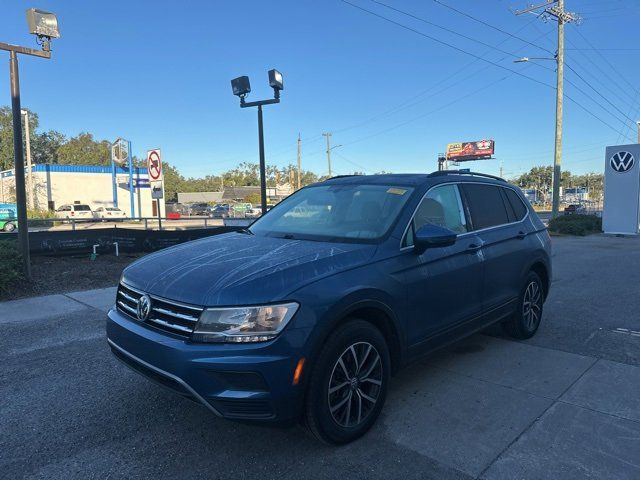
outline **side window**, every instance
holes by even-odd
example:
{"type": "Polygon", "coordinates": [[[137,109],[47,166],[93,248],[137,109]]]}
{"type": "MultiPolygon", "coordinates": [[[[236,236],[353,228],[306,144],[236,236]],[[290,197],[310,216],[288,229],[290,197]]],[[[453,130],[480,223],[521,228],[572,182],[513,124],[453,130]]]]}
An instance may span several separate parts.
{"type": "Polygon", "coordinates": [[[514,212],[517,221],[522,220],[525,216],[528,210],[527,206],[523,202],[519,195],[513,190],[509,188],[505,188],[504,191],[509,202],[514,212]]]}
{"type": "Polygon", "coordinates": [[[475,230],[487,228],[498,225],[510,223],[508,215],[501,192],[501,187],[488,184],[477,184],[470,183],[462,185],[467,200],[473,226],[475,230]]]}
{"type": "Polygon", "coordinates": [[[449,184],[432,188],[422,200],[416,211],[412,222],[408,229],[402,247],[412,246],[414,242],[414,234],[419,228],[428,223],[444,227],[449,229],[459,234],[467,232],[467,227],[461,200],[457,186],[449,184]]]}

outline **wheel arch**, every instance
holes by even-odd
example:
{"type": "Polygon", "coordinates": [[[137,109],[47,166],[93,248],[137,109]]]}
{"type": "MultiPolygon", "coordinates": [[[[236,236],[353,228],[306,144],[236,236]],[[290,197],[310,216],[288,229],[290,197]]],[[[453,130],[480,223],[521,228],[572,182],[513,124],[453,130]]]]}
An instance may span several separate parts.
{"type": "MultiPolygon", "coordinates": [[[[314,364],[327,338],[339,327],[352,319],[358,319],[371,323],[381,332],[387,342],[391,359],[392,373],[396,372],[404,359],[404,342],[401,329],[397,318],[392,309],[386,303],[376,299],[363,299],[356,301],[350,302],[339,309],[330,313],[329,317],[317,338],[311,350],[310,361],[314,364]]],[[[313,368],[312,364],[308,366],[313,368]]]]}
{"type": "Polygon", "coordinates": [[[540,278],[542,282],[543,286],[544,298],[546,299],[549,293],[550,287],[550,273],[548,268],[546,264],[542,260],[538,260],[530,266],[529,271],[535,272],[540,278]]]}

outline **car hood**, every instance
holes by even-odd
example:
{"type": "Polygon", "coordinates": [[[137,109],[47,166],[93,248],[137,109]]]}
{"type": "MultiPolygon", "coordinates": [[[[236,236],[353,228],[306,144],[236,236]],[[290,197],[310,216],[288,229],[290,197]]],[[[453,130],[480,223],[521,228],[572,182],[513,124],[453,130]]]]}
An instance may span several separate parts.
{"type": "Polygon", "coordinates": [[[256,304],[285,299],[288,294],[313,281],[363,264],[371,258],[376,249],[375,245],[365,244],[336,243],[276,238],[234,232],[200,239],[148,255],[127,267],[123,274],[123,281],[132,287],[154,295],[177,301],[202,306],[256,304]]]}

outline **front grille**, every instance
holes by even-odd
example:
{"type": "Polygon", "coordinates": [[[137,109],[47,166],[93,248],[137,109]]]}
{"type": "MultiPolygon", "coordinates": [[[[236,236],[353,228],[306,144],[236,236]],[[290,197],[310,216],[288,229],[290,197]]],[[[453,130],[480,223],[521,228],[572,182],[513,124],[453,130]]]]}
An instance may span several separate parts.
{"type": "MultiPolygon", "coordinates": [[[[145,323],[161,330],[182,336],[190,336],[203,309],[199,307],[192,306],[149,295],[151,302],[151,311],[145,323]]],[[[137,320],[137,306],[139,298],[145,293],[121,283],[118,289],[116,304],[119,311],[133,319],[137,320]]]]}

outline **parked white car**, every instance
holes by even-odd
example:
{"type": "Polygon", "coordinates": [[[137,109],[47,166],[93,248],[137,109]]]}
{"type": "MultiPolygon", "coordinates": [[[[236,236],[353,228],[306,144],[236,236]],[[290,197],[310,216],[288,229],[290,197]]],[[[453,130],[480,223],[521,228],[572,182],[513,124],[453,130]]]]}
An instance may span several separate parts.
{"type": "Polygon", "coordinates": [[[89,205],[85,204],[66,204],[68,205],[63,205],[56,209],[56,217],[66,219],[93,219],[93,213],[89,205]]]}
{"type": "Polygon", "coordinates": [[[127,218],[125,212],[120,209],[116,207],[99,207],[93,211],[94,217],[98,219],[109,220],[121,220],[127,218]]]}

